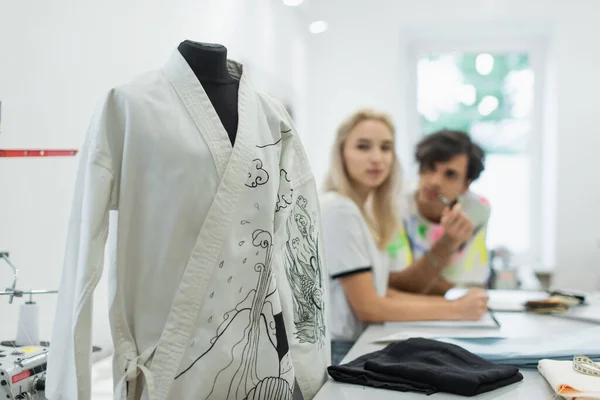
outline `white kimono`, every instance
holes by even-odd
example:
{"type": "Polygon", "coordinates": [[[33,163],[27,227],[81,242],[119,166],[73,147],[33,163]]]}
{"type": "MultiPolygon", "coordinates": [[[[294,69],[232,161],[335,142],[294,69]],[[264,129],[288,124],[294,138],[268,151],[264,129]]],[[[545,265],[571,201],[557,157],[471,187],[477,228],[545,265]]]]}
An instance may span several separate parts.
{"type": "Polygon", "coordinates": [[[109,279],[110,326],[115,349],[113,367],[116,399],[291,399],[296,384],[305,399],[311,399],[326,380],[330,356],[325,310],[327,285],[322,252],[319,206],[314,179],[304,150],[287,113],[279,103],[253,91],[240,64],[229,61],[230,73],[239,79],[239,126],[234,147],[204,90],[182,56],[176,50],[163,69],[145,75],[131,83],[111,90],[93,120],[82,152],[68,237],[68,244],[49,356],[46,397],[51,400],[90,399],[92,294],[102,274],[104,249],[107,239],[109,210],[118,210],[117,237],[109,279]]]}

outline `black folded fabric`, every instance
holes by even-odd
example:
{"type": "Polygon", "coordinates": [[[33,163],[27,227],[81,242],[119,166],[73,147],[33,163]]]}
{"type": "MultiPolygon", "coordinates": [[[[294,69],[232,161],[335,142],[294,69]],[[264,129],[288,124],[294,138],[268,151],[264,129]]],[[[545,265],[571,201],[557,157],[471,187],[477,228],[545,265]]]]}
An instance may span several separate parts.
{"type": "Polygon", "coordinates": [[[382,350],[365,355],[347,364],[329,367],[328,372],[334,380],[341,382],[394,390],[405,392],[417,392],[429,395],[438,392],[444,392],[467,396],[472,396],[491,391],[521,381],[523,377],[517,367],[493,364],[456,345],[420,338],[412,338],[407,340],[391,344],[382,350]]]}

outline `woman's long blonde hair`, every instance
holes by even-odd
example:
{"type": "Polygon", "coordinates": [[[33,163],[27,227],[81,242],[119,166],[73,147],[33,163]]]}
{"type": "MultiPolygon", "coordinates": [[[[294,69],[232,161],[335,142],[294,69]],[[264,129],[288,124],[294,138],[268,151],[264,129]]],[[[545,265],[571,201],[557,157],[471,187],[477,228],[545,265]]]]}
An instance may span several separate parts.
{"type": "Polygon", "coordinates": [[[397,196],[400,184],[401,169],[395,151],[390,173],[386,180],[371,193],[366,205],[360,200],[353,182],[349,175],[344,161],[343,152],[346,140],[352,130],[361,122],[367,120],[375,120],[384,123],[390,130],[395,141],[395,128],[390,117],[386,114],[369,109],[361,109],[354,113],[339,126],[337,132],[331,155],[330,168],[324,187],[325,191],[334,191],[351,199],[357,204],[371,231],[379,248],[383,250],[390,242],[398,230],[397,196]]]}

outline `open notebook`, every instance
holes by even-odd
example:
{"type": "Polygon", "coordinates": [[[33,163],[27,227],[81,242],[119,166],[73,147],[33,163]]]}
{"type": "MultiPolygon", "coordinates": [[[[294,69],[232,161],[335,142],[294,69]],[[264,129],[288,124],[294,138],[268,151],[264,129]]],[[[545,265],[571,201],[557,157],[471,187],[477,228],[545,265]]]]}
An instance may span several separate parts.
{"type": "Polygon", "coordinates": [[[500,325],[491,312],[487,312],[479,321],[427,321],[405,322],[389,322],[384,325],[387,327],[393,327],[399,329],[410,329],[433,328],[455,328],[471,329],[475,328],[490,329],[499,329],[500,325]]]}
{"type": "Polygon", "coordinates": [[[389,343],[407,339],[413,337],[419,337],[432,339],[439,338],[504,338],[500,331],[500,325],[491,312],[487,312],[480,321],[431,321],[409,322],[392,322],[384,324],[387,330],[395,332],[372,341],[375,343],[389,343]]]}

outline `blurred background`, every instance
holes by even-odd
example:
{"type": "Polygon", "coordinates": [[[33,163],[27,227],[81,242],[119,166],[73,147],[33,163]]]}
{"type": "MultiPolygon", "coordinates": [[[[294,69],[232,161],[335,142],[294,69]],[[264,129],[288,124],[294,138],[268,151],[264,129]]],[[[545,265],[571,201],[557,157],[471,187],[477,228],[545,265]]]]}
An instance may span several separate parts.
{"type": "MultiPolygon", "coordinates": [[[[600,237],[596,226],[600,221],[600,186],[598,182],[600,91],[599,1],[593,0],[318,0],[135,0],[78,1],[0,0],[0,149],[79,149],[94,107],[107,90],[151,69],[159,68],[184,39],[225,44],[231,58],[245,63],[257,88],[282,101],[293,115],[319,183],[328,168],[330,146],[339,121],[360,107],[373,107],[390,113],[398,129],[397,149],[402,165],[406,191],[416,183],[417,172],[413,157],[414,144],[425,135],[443,127],[467,130],[485,148],[488,163],[482,178],[471,187],[493,204],[487,242],[490,249],[510,254],[509,266],[525,289],[552,286],[582,290],[600,290],[600,237]]],[[[0,157],[0,251],[10,251],[10,259],[20,270],[20,289],[57,289],[59,281],[78,157],[0,157]]],[[[12,337],[19,310],[0,297],[0,338],[12,337]]],[[[105,282],[96,290],[96,336],[107,339],[105,282]]],[[[42,310],[40,336],[49,338],[56,296],[50,295],[38,299],[42,310]]],[[[10,269],[0,264],[0,288],[9,287],[12,277],[10,269]]]]}

